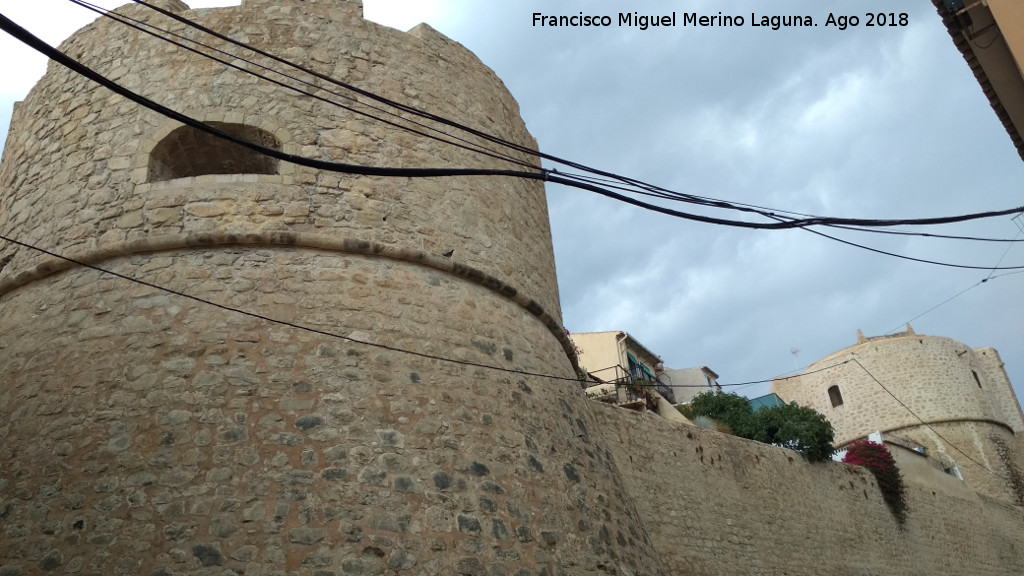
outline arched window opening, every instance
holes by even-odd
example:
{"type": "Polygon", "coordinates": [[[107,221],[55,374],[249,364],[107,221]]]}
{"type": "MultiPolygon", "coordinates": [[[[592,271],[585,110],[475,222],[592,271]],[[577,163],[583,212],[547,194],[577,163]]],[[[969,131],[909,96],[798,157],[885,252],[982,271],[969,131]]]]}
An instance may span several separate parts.
{"type": "Polygon", "coordinates": [[[976,381],[977,385],[979,388],[983,388],[978,374],[975,370],[971,370],[974,380],[976,381]]]}
{"type": "MultiPolygon", "coordinates": [[[[278,160],[188,126],[184,126],[172,131],[151,150],[148,171],[148,181],[153,182],[212,174],[278,174],[278,160]]],[[[208,124],[224,132],[265,147],[280,150],[280,142],[270,133],[255,127],[239,124],[209,122],[208,124]]]]}
{"type": "Polygon", "coordinates": [[[843,399],[840,391],[838,385],[833,385],[828,390],[828,394],[833,408],[843,404],[843,399]]]}

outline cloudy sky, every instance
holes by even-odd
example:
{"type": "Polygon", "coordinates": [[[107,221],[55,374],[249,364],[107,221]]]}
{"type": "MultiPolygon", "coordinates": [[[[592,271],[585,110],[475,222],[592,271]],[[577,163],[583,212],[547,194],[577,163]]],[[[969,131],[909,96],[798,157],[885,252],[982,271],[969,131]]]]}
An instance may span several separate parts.
{"type": "MultiPolygon", "coordinates": [[[[838,0],[604,1],[365,0],[366,17],[405,30],[423,20],[473,51],[501,77],[518,100],[526,123],[544,151],[683,192],[819,215],[872,218],[906,218],[947,215],[1024,205],[1024,165],[929,2],[864,0],[855,4],[838,0]],[[630,11],[653,14],[693,12],[744,16],[748,25],[734,28],[541,28],[532,26],[532,13],[540,8],[553,15],[608,14],[630,11]],[[811,15],[820,26],[776,30],[748,26],[752,15],[811,15]],[[895,10],[906,11],[908,26],[866,28],[864,12],[895,10]],[[823,26],[829,13],[859,15],[862,25],[844,30],[823,26]]],[[[549,185],[548,192],[565,325],[573,332],[626,330],[675,368],[708,365],[727,383],[771,378],[855,343],[858,328],[868,335],[885,334],[968,288],[963,294],[912,322],[917,333],[952,337],[971,346],[998,348],[1020,397],[1024,397],[1024,274],[955,269],[900,260],[833,242],[804,231],[753,231],[698,224],[648,212],[573,189],[549,185]]],[[[978,243],[834,231],[845,239],[908,256],[978,266],[1024,266],[1024,245],[978,243]]],[[[55,43],[91,19],[89,13],[62,0],[0,0],[0,11],[55,43]]],[[[12,101],[21,98],[45,68],[43,62],[2,37],[4,75],[0,85],[0,133],[5,133],[12,101]]],[[[1009,217],[928,231],[1005,238],[1024,237],[1009,217]]],[[[766,384],[738,389],[749,397],[767,393],[766,384]]],[[[192,7],[230,5],[238,2],[192,1],[192,7]]]]}

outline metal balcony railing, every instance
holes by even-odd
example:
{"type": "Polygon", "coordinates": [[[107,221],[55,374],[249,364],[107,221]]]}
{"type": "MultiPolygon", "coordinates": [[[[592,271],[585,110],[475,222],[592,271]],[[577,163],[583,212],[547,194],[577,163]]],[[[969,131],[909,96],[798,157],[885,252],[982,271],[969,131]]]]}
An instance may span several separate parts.
{"type": "Polygon", "coordinates": [[[657,402],[653,395],[658,395],[663,397],[671,403],[674,403],[674,395],[672,387],[659,378],[651,379],[645,374],[640,377],[633,376],[624,367],[616,366],[607,370],[614,370],[614,379],[606,380],[606,384],[614,384],[614,391],[608,390],[598,393],[590,394],[593,399],[620,405],[637,403],[642,400],[653,410],[657,408],[657,402]]]}

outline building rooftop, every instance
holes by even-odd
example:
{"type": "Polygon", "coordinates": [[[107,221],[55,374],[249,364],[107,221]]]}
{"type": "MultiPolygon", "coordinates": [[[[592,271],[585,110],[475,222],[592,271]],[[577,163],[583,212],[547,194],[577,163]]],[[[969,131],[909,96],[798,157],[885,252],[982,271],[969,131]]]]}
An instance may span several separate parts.
{"type": "Polygon", "coordinates": [[[1021,135],[1024,130],[1024,76],[1021,72],[1021,61],[1024,57],[1024,3],[1019,0],[932,0],[956,47],[961,53],[980,85],[991,106],[1007,131],[1020,156],[1024,160],[1024,139],[1021,135]]]}

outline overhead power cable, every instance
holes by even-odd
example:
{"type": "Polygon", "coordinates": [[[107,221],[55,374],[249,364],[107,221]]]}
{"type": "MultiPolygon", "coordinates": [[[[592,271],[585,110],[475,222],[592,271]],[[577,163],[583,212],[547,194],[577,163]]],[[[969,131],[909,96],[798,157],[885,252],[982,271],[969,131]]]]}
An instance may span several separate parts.
{"type": "MultiPolygon", "coordinates": [[[[990,281],[1001,277],[1024,272],[1024,270],[995,275],[995,271],[999,269],[999,265],[1005,258],[1010,248],[1014,245],[1010,244],[997,262],[996,266],[991,268],[988,275],[974,284],[964,289],[943,301],[935,305],[886,333],[890,334],[926,315],[952,301],[977,287],[990,281]]],[[[1014,239],[1015,242],[1020,235],[1024,233],[1023,229],[1014,239]]]]}
{"type": "MultiPolygon", "coordinates": [[[[273,79],[161,35],[165,34],[243,62],[319,90],[324,89],[319,86],[209,45],[160,28],[148,23],[104,9],[83,0],[68,0],[72,3],[86,8],[107,18],[229,67],[321,101],[417,134],[495,158],[512,162],[524,167],[537,169],[541,168],[512,157],[475,145],[469,141],[409,119],[376,106],[369,105],[347,95],[331,90],[325,91],[333,95],[371,108],[381,113],[393,116],[459,141],[464,144],[456,143],[389,121],[273,79]]],[[[641,186],[609,185],[614,182],[622,182],[621,178],[616,179],[578,175],[552,170],[552,172],[573,179],[596,184],[607,183],[606,187],[668,200],[688,202],[708,206],[758,213],[757,206],[734,205],[724,201],[679,193],[645,184],[641,186]]],[[[236,44],[255,50],[247,45],[232,40],[236,44]]],[[[297,65],[291,64],[298,69],[307,72],[311,72],[297,65]]],[[[509,142],[502,140],[503,145],[514,146],[509,142]]],[[[200,29],[207,30],[197,25],[200,29]]]]}
{"type": "Polygon", "coordinates": [[[968,265],[931,260],[908,256],[868,246],[833,236],[814,229],[809,227],[803,227],[802,229],[808,232],[834,241],[843,244],[876,253],[910,261],[952,268],[967,269],[990,270],[1023,270],[1024,266],[1018,266],[996,267],[968,265]]]}
{"type": "MultiPolygon", "coordinates": [[[[307,158],[266,147],[224,132],[205,123],[157,103],[122,86],[50,46],[0,13],[0,28],[55,61],[126,98],[156,112],[212,135],[280,160],[317,169],[352,174],[392,177],[501,176],[548,181],[586,190],[659,213],[699,222],[745,228],[776,230],[820,225],[843,224],[866,226],[880,226],[952,223],[1006,215],[1023,211],[1024,207],[1006,210],[947,217],[903,220],[872,220],[841,218],[814,218],[779,221],[768,223],[731,220],[683,212],[640,201],[601,187],[553,175],[550,171],[532,172],[508,170],[461,168],[400,168],[354,165],[307,158]]],[[[1016,269],[1016,267],[1005,267],[999,269],[1016,269]]]]}
{"type": "Polygon", "coordinates": [[[770,383],[779,380],[785,380],[801,378],[801,377],[832,369],[849,363],[852,360],[847,360],[842,362],[824,367],[808,372],[804,372],[791,376],[779,376],[767,379],[758,380],[736,383],[724,384],[720,384],[720,386],[748,386],[757,384],[770,383]]]}
{"type": "MultiPolygon", "coordinates": [[[[791,221],[796,216],[808,218],[820,218],[811,214],[773,209],[752,204],[739,203],[700,196],[668,191],[662,188],[647,186],[638,189],[620,184],[616,184],[617,180],[553,170],[554,173],[568,176],[587,183],[598,184],[611,189],[620,190],[663,199],[686,202],[699,205],[734,210],[762,215],[768,215],[779,221],[791,221]]],[[[941,234],[869,228],[847,225],[827,224],[829,227],[867,233],[907,236],[968,241],[1004,243],[1013,243],[1024,242],[1024,239],[1016,237],[1011,239],[941,234]]]]}
{"type": "Polygon", "coordinates": [[[533,170],[541,170],[540,166],[529,163],[505,153],[497,152],[474,143],[467,139],[452,135],[412,119],[406,118],[377,106],[361,102],[351,96],[332,90],[323,88],[315,84],[289,74],[278,71],[253,61],[242,58],[210,45],[155,26],[149,23],[95,5],[83,0],[67,0],[73,4],[80,6],[111,20],[220,64],[226,67],[242,72],[297,93],[365,117],[421,136],[533,170]],[[424,130],[419,130],[330,99],[315,93],[253,71],[235,63],[236,60],[309,87],[373,110],[377,112],[414,125],[424,130]],[[185,43],[201,47],[231,59],[230,60],[204,52],[185,43]],[[436,132],[444,137],[422,131],[436,132]]]}
{"type": "MultiPolygon", "coordinates": [[[[653,191],[657,190],[671,194],[675,192],[651,185],[637,180],[587,166],[510,142],[446,118],[380,96],[295,63],[203,26],[176,13],[142,0],[132,0],[138,4],[145,6],[169,18],[222,40],[351,91],[355,93],[412,114],[462,130],[481,138],[509,147],[521,152],[634,185],[653,191]]],[[[818,216],[793,220],[789,225],[763,227],[757,223],[737,223],[733,221],[704,217],[690,218],[709,223],[768,229],[796,228],[817,225],[833,226],[838,225],[885,227],[900,225],[938,225],[1006,215],[1024,211],[1024,207],[1004,211],[995,211],[948,217],[891,220],[836,218],[818,216]]],[[[669,215],[684,217],[682,213],[635,201],[629,203],[669,215]]],[[[772,213],[757,212],[764,216],[777,215],[786,211],[768,210],[772,213]]],[[[617,195],[605,190],[598,193],[621,200],[617,195]]],[[[735,209],[736,205],[717,200],[730,208],[735,209]]],[[[573,186],[565,182],[553,179],[548,181],[573,186]]],[[[579,186],[575,186],[593,192],[597,190],[579,186]]]]}
{"type": "MultiPolygon", "coordinates": [[[[160,35],[165,34],[260,68],[267,71],[318,89],[322,87],[184,36],[94,5],[84,0],[69,1],[115,21],[237,70],[322,101],[375,119],[379,118],[270,78],[160,35]]],[[[303,72],[361,94],[374,96],[377,100],[426,118],[442,119],[444,123],[472,133],[479,134],[474,130],[464,126],[372,94],[321,74],[220,34],[171,12],[144,2],[138,2],[180,22],[240,47],[265,56],[303,72]]],[[[678,193],[643,183],[628,186],[619,184],[606,187],[668,200],[688,202],[701,205],[758,213],[757,206],[734,205],[725,201],[678,193]]],[[[468,144],[469,141],[443,132],[332,90],[324,90],[331,94],[369,107],[377,111],[405,120],[468,144]]],[[[546,155],[496,137],[488,136],[488,139],[519,151],[574,165],[593,173],[594,169],[546,155]]],[[[589,177],[551,170],[551,172],[570,178],[594,184],[624,183],[629,181],[621,177],[589,177]]],[[[508,156],[500,156],[491,150],[475,147],[471,150],[496,158],[509,160],[530,168],[541,169],[508,156]]],[[[405,129],[409,128],[385,120],[387,124],[405,129]]],[[[787,214],[813,216],[809,214],[793,213],[782,211],[787,214]]],[[[425,135],[440,141],[450,143],[443,139],[425,135]]],[[[409,130],[424,136],[420,131],[409,130]]],[[[465,145],[460,148],[471,149],[465,145]]]]}

